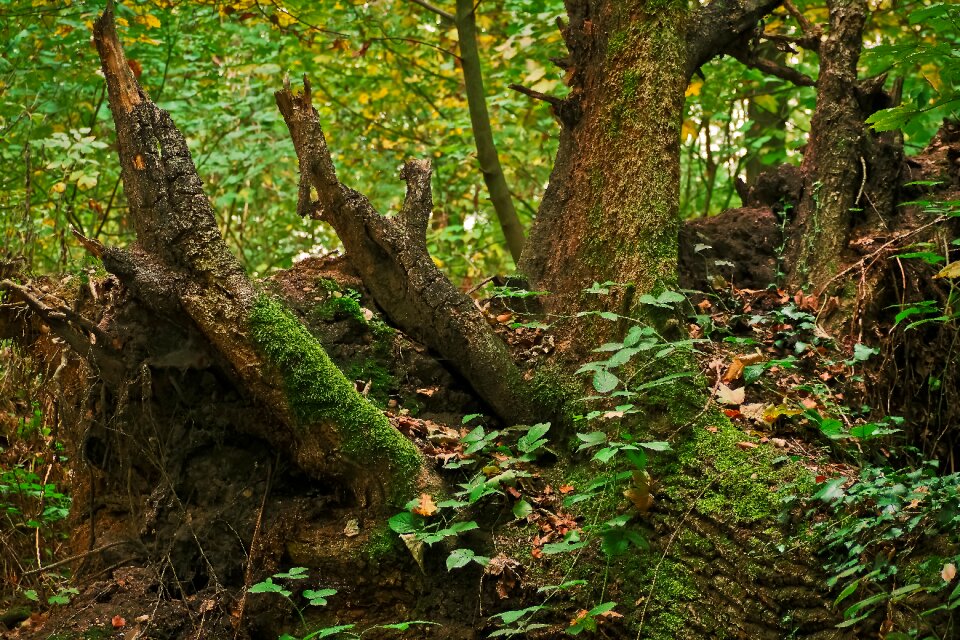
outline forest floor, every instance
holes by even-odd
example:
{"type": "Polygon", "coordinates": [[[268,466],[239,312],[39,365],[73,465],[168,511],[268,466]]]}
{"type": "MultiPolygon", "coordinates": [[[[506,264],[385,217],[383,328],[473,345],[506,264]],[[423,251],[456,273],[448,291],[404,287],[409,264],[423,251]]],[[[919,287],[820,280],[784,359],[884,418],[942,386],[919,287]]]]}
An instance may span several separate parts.
{"type": "MultiPolygon", "coordinates": [[[[195,628],[204,629],[203,615],[210,614],[209,637],[227,637],[244,616],[266,617],[253,627],[274,632],[295,620],[297,612],[277,593],[248,593],[240,599],[212,585],[178,597],[163,597],[165,577],[153,566],[124,566],[139,553],[120,544],[100,571],[84,572],[85,552],[71,529],[70,494],[88,479],[66,474],[62,448],[28,388],[14,389],[16,376],[9,377],[2,411],[3,440],[0,452],[5,517],[12,528],[4,538],[5,579],[3,624],[8,626],[5,637],[130,638],[149,628],[151,637],[168,637],[190,617],[195,628]],[[40,565],[44,571],[27,571],[24,567],[40,565]],[[80,577],[70,579],[71,567],[80,577]]],[[[870,411],[861,406],[871,381],[861,365],[877,355],[874,349],[830,336],[816,325],[816,299],[775,289],[744,290],[725,283],[721,290],[689,295],[690,327],[706,397],[744,431],[743,450],[768,445],[809,470],[818,482],[855,479],[861,459],[858,442],[872,430],[896,428],[894,424],[867,422],[870,411]]],[[[524,532],[518,546],[515,531],[509,534],[511,549],[523,548],[522,554],[497,555],[482,574],[471,573],[462,588],[481,590],[484,577],[500,600],[530,589],[525,578],[536,574],[546,546],[564,541],[584,523],[583,511],[566,506],[564,498],[579,488],[530,463],[531,478],[506,490],[528,505],[502,525],[524,532]]],[[[411,358],[407,382],[378,397],[394,424],[440,466],[455,468],[470,462],[472,424],[463,425],[465,414],[480,410],[452,377],[430,370],[431,360],[411,358]]],[[[344,608],[336,624],[369,626],[393,623],[422,608],[414,593],[395,593],[406,588],[411,556],[422,565],[422,552],[388,545],[399,557],[379,570],[377,581],[365,593],[383,591],[378,602],[387,609],[374,612],[378,599],[344,608]]],[[[522,314],[507,310],[500,299],[477,301],[517,353],[549,352],[547,334],[540,328],[524,326],[522,314]]],[[[375,342],[351,314],[333,313],[320,334],[341,364],[375,342]]],[[[309,309],[315,301],[315,283],[331,275],[323,261],[306,262],[272,280],[293,308],[309,309]]],[[[269,490],[273,505],[287,500],[301,519],[319,511],[315,505],[304,511],[304,501],[316,500],[328,510],[340,499],[312,486],[280,486],[275,482],[269,490]]],[[[220,451],[215,464],[236,466],[232,474],[220,474],[220,495],[243,496],[257,504],[263,495],[250,493],[248,458],[231,459],[220,451]]],[[[417,632],[428,637],[474,637],[474,620],[457,620],[457,611],[446,611],[444,626],[417,632]]],[[[328,538],[351,536],[351,522],[331,518],[328,512],[310,524],[328,538]]],[[[368,394],[385,393],[375,368],[353,375],[368,394]]],[[[409,637],[401,630],[382,628],[365,637],[409,637]]],[[[326,586],[350,582],[348,570],[339,575],[323,575],[326,586]]],[[[429,516],[436,510],[436,504],[416,504],[413,511],[429,516]]],[[[617,627],[612,617],[596,616],[597,623],[617,627]]],[[[8,346],[3,353],[8,363],[18,362],[8,346]]],[[[570,610],[570,625],[587,612],[570,610]]],[[[888,450],[873,447],[871,455],[892,455],[888,450]]],[[[337,275],[341,282],[359,288],[359,283],[337,275]]],[[[298,576],[287,576],[286,584],[296,586],[298,576]]],[[[625,497],[621,511],[631,505],[625,497]]]]}

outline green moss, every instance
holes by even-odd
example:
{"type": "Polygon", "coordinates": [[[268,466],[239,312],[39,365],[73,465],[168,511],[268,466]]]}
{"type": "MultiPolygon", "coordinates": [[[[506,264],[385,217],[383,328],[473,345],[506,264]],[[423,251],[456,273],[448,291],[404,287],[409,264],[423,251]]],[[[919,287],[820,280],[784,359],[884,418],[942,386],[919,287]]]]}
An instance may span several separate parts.
{"type": "Polygon", "coordinates": [[[367,541],[362,548],[361,553],[367,561],[373,564],[377,564],[381,561],[395,552],[400,548],[398,544],[399,538],[387,525],[380,525],[371,532],[367,541]]]}
{"type": "Polygon", "coordinates": [[[254,303],[248,319],[251,335],[258,348],[282,375],[289,404],[303,430],[317,423],[330,423],[341,437],[342,452],[349,459],[370,469],[385,469],[384,480],[390,482],[392,502],[402,503],[411,496],[422,465],[422,459],[416,448],[390,425],[386,417],[359,394],[352,383],[337,369],[319,343],[294,316],[275,300],[262,295],[254,303]]]}
{"type": "Polygon", "coordinates": [[[536,370],[530,382],[529,387],[537,406],[542,407],[551,412],[554,421],[563,423],[555,426],[564,427],[571,422],[574,414],[583,412],[582,399],[582,385],[568,375],[559,365],[549,364],[536,370]]]}
{"type": "Polygon", "coordinates": [[[355,320],[359,323],[365,325],[366,323],[361,307],[357,298],[351,295],[347,295],[337,292],[329,292],[325,299],[314,307],[312,314],[315,319],[325,322],[350,318],[355,320]]]}
{"type": "Polygon", "coordinates": [[[362,381],[370,385],[369,390],[366,395],[367,399],[381,409],[386,407],[389,397],[395,386],[394,377],[383,363],[373,358],[355,362],[346,367],[345,375],[349,379],[362,381]]]}

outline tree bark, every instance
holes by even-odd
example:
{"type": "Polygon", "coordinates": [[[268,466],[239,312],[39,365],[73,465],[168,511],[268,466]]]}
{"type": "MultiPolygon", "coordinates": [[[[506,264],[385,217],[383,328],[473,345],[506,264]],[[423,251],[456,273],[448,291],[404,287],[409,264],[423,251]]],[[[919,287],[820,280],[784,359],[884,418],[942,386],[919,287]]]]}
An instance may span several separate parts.
{"type": "Polygon", "coordinates": [[[259,435],[290,455],[308,475],[346,477],[361,499],[402,501],[412,495],[421,477],[422,459],[414,446],[390,426],[385,416],[368,404],[333,365],[317,341],[280,305],[257,292],[225,245],[184,139],[166,112],[157,108],[142,90],[127,64],[115,30],[111,5],[95,24],[94,37],[101,60],[117,134],[119,155],[131,221],[137,233],[137,243],[128,250],[106,247],[85,239],[85,244],[101,258],[107,270],[115,274],[148,308],[202,334],[231,367],[230,373],[274,415],[281,428],[265,425],[259,435]]]}
{"type": "Polygon", "coordinates": [[[868,7],[864,0],[833,0],[829,3],[829,30],[820,45],[820,73],[817,82],[817,104],[811,123],[811,130],[801,169],[804,179],[804,187],[789,234],[786,261],[789,266],[788,285],[795,289],[808,289],[815,293],[831,295],[845,283],[836,281],[836,276],[850,256],[849,243],[856,227],[873,228],[885,224],[895,213],[903,158],[902,141],[897,133],[874,133],[864,122],[873,112],[900,98],[883,92],[885,76],[859,81],[857,69],[868,7]]]}
{"type": "MultiPolygon", "coordinates": [[[[570,23],[561,29],[569,51],[568,72],[569,96],[555,108],[562,125],[557,159],[520,267],[534,288],[551,292],[543,300],[546,313],[564,316],[571,310],[589,308],[632,316],[640,312],[639,296],[676,285],[679,224],[680,130],[685,88],[693,72],[756,26],[758,19],[780,4],[776,1],[716,1],[691,14],[685,2],[655,3],[643,1],[566,0],[570,23]],[[583,292],[592,282],[622,283],[605,298],[584,298],[583,292]]],[[[603,334],[596,326],[585,332],[583,323],[568,323],[559,329],[572,335],[587,333],[594,344],[603,334]]],[[[578,339],[564,340],[576,360],[588,347],[578,339]]]]}
{"type": "Polygon", "coordinates": [[[458,290],[437,268],[427,250],[425,234],[432,207],[429,161],[410,161],[401,170],[409,188],[400,215],[391,219],[380,215],[365,196],[341,184],[337,177],[312,99],[309,82],[305,80],[303,94],[295,94],[288,88],[276,94],[277,103],[290,131],[300,164],[301,176],[298,212],[330,223],[345,247],[348,258],[387,317],[404,332],[432,348],[469,381],[472,388],[506,422],[530,424],[544,414],[545,407],[539,405],[506,348],[469,297],[458,290]],[[318,200],[311,201],[311,187],[317,192],[318,200]]]}

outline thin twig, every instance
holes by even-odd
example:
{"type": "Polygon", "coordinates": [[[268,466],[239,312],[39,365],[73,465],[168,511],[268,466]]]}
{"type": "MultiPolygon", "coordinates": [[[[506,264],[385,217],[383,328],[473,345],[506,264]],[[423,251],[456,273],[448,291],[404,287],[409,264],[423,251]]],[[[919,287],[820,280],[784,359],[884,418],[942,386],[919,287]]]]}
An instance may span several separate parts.
{"type": "Polygon", "coordinates": [[[22,576],[26,576],[44,571],[48,571],[55,568],[86,557],[93,554],[99,553],[113,547],[128,544],[135,544],[130,540],[121,540],[99,547],[95,549],[79,553],[42,567],[23,572],[22,576]]]}
{"type": "Polygon", "coordinates": [[[454,15],[429,3],[424,0],[407,0],[422,7],[448,21],[452,22],[456,19],[454,15]]]}
{"type": "Polygon", "coordinates": [[[242,628],[242,623],[247,595],[252,579],[253,564],[252,563],[255,547],[261,527],[265,504],[270,491],[272,482],[273,464],[269,464],[266,483],[255,525],[247,557],[247,565],[244,578],[244,587],[238,608],[234,639],[237,638],[242,628]]]}

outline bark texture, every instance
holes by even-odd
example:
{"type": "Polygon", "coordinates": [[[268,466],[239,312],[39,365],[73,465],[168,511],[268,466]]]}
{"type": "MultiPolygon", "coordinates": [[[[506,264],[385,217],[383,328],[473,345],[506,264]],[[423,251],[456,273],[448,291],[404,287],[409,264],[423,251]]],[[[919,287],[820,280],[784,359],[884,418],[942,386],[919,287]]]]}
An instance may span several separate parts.
{"type": "MultiPolygon", "coordinates": [[[[780,4],[776,1],[714,2],[691,14],[686,2],[566,0],[570,22],[561,29],[570,55],[563,63],[568,69],[569,96],[554,107],[562,125],[559,149],[553,172],[520,266],[534,287],[551,292],[543,301],[547,313],[563,315],[571,309],[594,308],[629,315],[638,313],[638,296],[676,285],[679,220],[679,145],[685,85],[699,67],[754,29],[759,19],[780,4]],[[582,300],[582,291],[594,282],[624,283],[605,299],[582,300]]],[[[583,353],[583,346],[571,350],[583,353]]]]}
{"type": "Polygon", "coordinates": [[[794,288],[809,288],[818,293],[834,290],[846,283],[834,281],[849,255],[848,246],[854,227],[861,225],[877,226],[894,215],[903,156],[901,141],[896,133],[873,133],[864,122],[871,113],[888,105],[892,98],[883,92],[884,76],[859,82],[857,69],[868,7],[865,0],[833,0],[829,2],[829,28],[819,47],[821,64],[817,85],[817,104],[811,123],[811,131],[801,170],[804,176],[804,185],[787,247],[787,261],[791,266],[787,281],[794,288]]]}
{"type": "Polygon", "coordinates": [[[430,161],[410,161],[403,167],[402,176],[407,183],[407,195],[397,218],[386,218],[376,211],[366,197],[342,184],[337,177],[312,99],[309,82],[305,80],[303,93],[297,95],[288,89],[276,93],[277,103],[291,133],[301,169],[299,213],[331,223],[345,247],[348,258],[387,317],[404,332],[429,346],[465,377],[483,400],[506,422],[531,424],[544,414],[504,345],[470,298],[457,289],[436,267],[427,250],[425,233],[432,208],[430,161]],[[311,199],[311,188],[317,192],[317,201],[311,199]]]}
{"type": "Polygon", "coordinates": [[[257,293],[221,238],[212,209],[183,138],[167,113],[154,106],[140,87],[127,64],[114,27],[112,7],[95,24],[95,40],[107,82],[109,102],[117,129],[118,149],[130,218],[137,234],[137,243],[128,250],[104,247],[85,239],[86,246],[101,258],[106,269],[117,276],[145,306],[191,331],[199,331],[241,386],[272,412],[280,426],[267,424],[258,435],[289,454],[306,473],[313,476],[348,476],[359,494],[379,502],[388,487],[400,488],[395,499],[410,491],[420,471],[420,458],[415,448],[390,426],[385,417],[371,407],[333,366],[317,342],[294,319],[257,293]],[[313,371],[313,380],[297,379],[293,372],[300,368],[313,371]]]}

